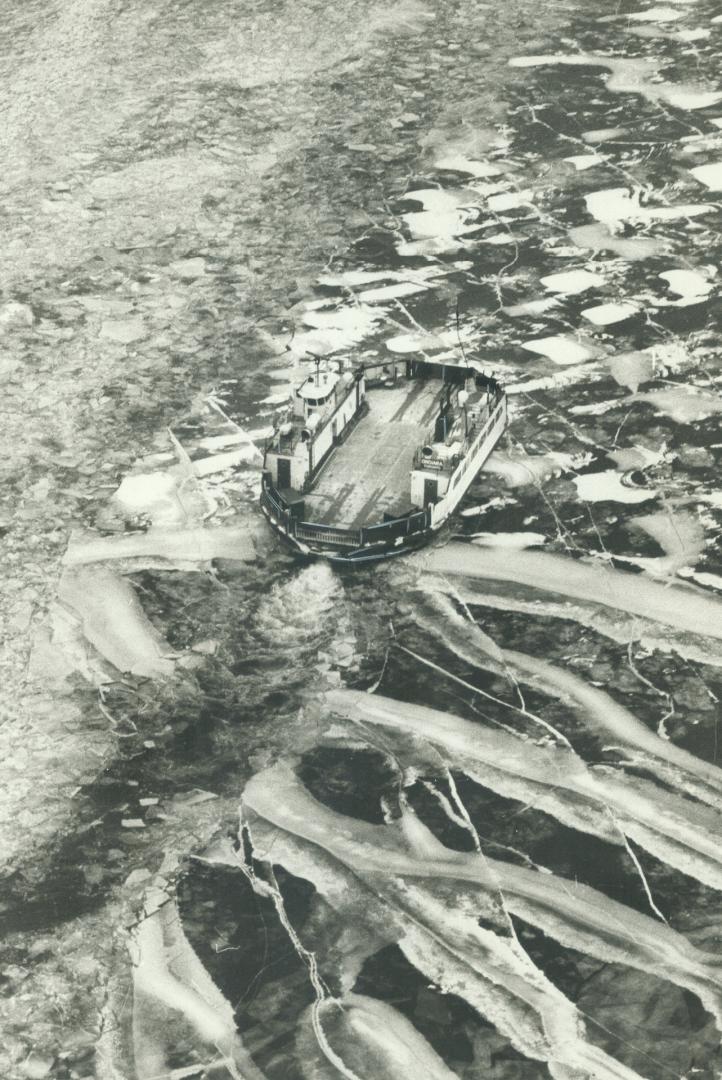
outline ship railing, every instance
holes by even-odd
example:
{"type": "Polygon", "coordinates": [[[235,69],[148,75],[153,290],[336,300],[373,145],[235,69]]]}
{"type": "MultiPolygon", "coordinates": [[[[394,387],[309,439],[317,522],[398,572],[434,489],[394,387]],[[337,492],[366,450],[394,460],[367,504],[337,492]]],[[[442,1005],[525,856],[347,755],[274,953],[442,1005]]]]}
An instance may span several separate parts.
{"type": "Polygon", "coordinates": [[[401,518],[397,518],[372,526],[365,527],[361,530],[363,543],[379,543],[424,531],[429,528],[430,522],[428,510],[421,510],[401,518]]]}
{"type": "Polygon", "coordinates": [[[264,480],[261,492],[261,504],[286,534],[304,542],[326,544],[342,547],[362,548],[367,545],[391,541],[401,537],[424,531],[430,527],[430,515],[428,510],[417,511],[402,517],[358,529],[348,529],[320,523],[299,520],[280,494],[269,482],[264,480]]]}
{"type": "Polygon", "coordinates": [[[264,483],[261,490],[261,505],[264,507],[282,523],[290,516],[288,508],[279,492],[268,484],[264,483]]]}
{"type": "Polygon", "coordinates": [[[294,521],[292,525],[292,533],[297,539],[309,542],[324,543],[342,546],[360,547],[362,542],[361,537],[361,530],[350,530],[317,523],[301,521],[294,521]]]}

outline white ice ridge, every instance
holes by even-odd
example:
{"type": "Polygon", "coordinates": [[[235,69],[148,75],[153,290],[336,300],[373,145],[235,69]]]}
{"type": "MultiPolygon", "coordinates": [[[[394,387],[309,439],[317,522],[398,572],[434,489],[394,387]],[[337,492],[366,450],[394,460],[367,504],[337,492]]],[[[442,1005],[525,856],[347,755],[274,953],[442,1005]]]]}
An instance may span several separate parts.
{"type": "Polygon", "coordinates": [[[133,934],[131,944],[134,989],[133,1026],[136,1071],[139,1078],[167,1075],[172,1060],[173,1036],[158,1020],[158,1005],[166,1007],[170,1014],[181,1015],[206,1047],[217,1054],[232,1075],[240,1080],[265,1080],[242,1044],[236,1028],[233,1007],[211,979],[187,940],[174,902],[158,889],[158,896],[147,896],[147,905],[152,909],[143,913],[133,934]]]}
{"type": "MultiPolygon", "coordinates": [[[[521,684],[525,684],[574,709],[578,716],[591,730],[614,740],[615,745],[641,752],[652,771],[679,789],[722,811],[722,770],[667,740],[662,739],[609,694],[587,682],[579,676],[546,660],[514,650],[502,649],[475,623],[460,615],[456,607],[439,588],[428,595],[434,603],[434,615],[429,630],[441,639],[453,653],[472,666],[493,671],[521,684]]],[[[653,521],[656,515],[635,521],[653,521]]],[[[420,624],[425,625],[423,616],[419,615],[420,624]]]]}
{"type": "Polygon", "coordinates": [[[61,603],[79,619],[85,640],[108,662],[121,672],[128,672],[142,677],[159,679],[170,677],[175,669],[174,658],[177,654],[147,617],[131,584],[116,571],[101,565],[70,568],[62,576],[58,589],[58,597],[61,603]]]}
{"type": "Polygon", "coordinates": [[[513,582],[539,590],[594,603],[665,624],[684,632],[707,635],[722,641],[722,602],[696,589],[677,586],[666,587],[635,574],[627,573],[596,562],[588,562],[553,553],[528,550],[520,551],[511,560],[506,549],[486,548],[482,551],[460,543],[450,543],[416,557],[424,568],[435,573],[461,575],[484,579],[513,582]]]}
{"type": "Polygon", "coordinates": [[[696,993],[722,1029],[722,966],[716,956],[697,949],[683,936],[656,920],[614,901],[589,886],[480,855],[452,850],[442,845],[404,801],[401,820],[384,825],[374,825],[340,815],[315,800],[292,771],[282,764],[256,776],[245,789],[244,803],[276,826],[319,846],[358,875],[392,875],[409,879],[448,880],[475,886],[471,896],[480,916],[500,897],[507,912],[535,926],[566,947],[579,950],[606,963],[620,963],[673,982],[696,993]]]}
{"type": "Polygon", "coordinates": [[[405,874],[395,859],[376,870],[380,837],[362,837],[358,846],[355,841],[356,822],[333,815],[317,821],[324,808],[303,799],[296,801],[284,791],[282,779],[274,769],[251,782],[244,795],[244,811],[250,818],[256,858],[286,866],[294,875],[310,880],[329,905],[345,918],[344,948],[359,937],[358,924],[371,908],[383,913],[383,927],[390,940],[396,940],[411,962],[444,991],[459,995],[480,1012],[528,1058],[547,1061],[555,1080],[571,1080],[582,1075],[606,1079],[634,1076],[627,1067],[587,1044],[582,1021],[573,1005],[547,981],[514,939],[479,927],[478,912],[499,925],[502,913],[508,914],[502,890],[492,878],[481,890],[475,883],[451,882],[445,874],[433,871],[433,858],[422,862],[433,839],[406,820],[406,832],[413,832],[405,874]]]}
{"type": "Polygon", "coordinates": [[[340,1076],[349,1076],[363,1080],[408,1080],[415,1076],[429,1080],[457,1080],[457,1074],[451,1071],[431,1046],[401,1012],[382,1001],[354,993],[347,993],[341,998],[324,1000],[317,1009],[315,1020],[322,1027],[324,1044],[331,1047],[333,1058],[342,1064],[343,1072],[329,1065],[323,1046],[319,1045],[313,1030],[313,1018],[310,1009],[302,1016],[296,1043],[302,1070],[307,1080],[335,1080],[340,1076]]]}
{"type": "Polygon", "coordinates": [[[434,747],[449,764],[495,793],[530,805],[574,829],[620,846],[627,836],[659,860],[715,889],[722,889],[722,851],[717,839],[722,827],[722,816],[711,808],[670,793],[645,780],[629,777],[611,767],[589,767],[571,750],[539,745],[501,730],[487,728],[445,712],[352,691],[330,691],[326,700],[335,713],[362,725],[375,725],[413,735],[434,747]]]}

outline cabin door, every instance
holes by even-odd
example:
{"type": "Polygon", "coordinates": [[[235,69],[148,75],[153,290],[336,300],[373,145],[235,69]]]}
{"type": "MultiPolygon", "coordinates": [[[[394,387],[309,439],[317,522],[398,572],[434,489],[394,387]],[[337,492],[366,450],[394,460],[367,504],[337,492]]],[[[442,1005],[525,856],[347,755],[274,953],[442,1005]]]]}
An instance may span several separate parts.
{"type": "Polygon", "coordinates": [[[435,504],[438,500],[438,481],[435,479],[430,479],[426,478],[424,481],[424,508],[430,504],[435,504]]]}
{"type": "Polygon", "coordinates": [[[289,459],[281,458],[277,458],[277,487],[280,489],[289,489],[291,486],[291,463],[289,459]]]}

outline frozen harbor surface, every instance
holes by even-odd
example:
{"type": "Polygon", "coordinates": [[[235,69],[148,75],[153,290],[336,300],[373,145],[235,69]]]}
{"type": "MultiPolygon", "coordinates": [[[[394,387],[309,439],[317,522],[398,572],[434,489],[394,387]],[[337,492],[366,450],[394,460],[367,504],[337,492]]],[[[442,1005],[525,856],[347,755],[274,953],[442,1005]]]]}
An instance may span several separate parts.
{"type": "MultiPolygon", "coordinates": [[[[1,54],[4,242],[0,251],[6,495],[0,511],[7,618],[2,695],[2,1076],[12,1080],[181,1080],[190,1076],[255,1080],[478,1080],[711,1080],[719,1074],[722,1025],[722,783],[718,731],[722,663],[720,234],[722,24],[715,2],[497,3],[246,3],[27,4],[7,16],[1,54]],[[511,427],[437,544],[401,562],[339,575],[325,563],[298,563],[277,546],[257,512],[262,443],[312,355],[395,364],[417,356],[472,358],[509,390],[511,427]]],[[[367,488],[347,492],[349,511],[379,494],[375,480],[392,461],[393,425],[379,425],[367,488]]],[[[423,400],[410,419],[425,425],[423,400]]]]}

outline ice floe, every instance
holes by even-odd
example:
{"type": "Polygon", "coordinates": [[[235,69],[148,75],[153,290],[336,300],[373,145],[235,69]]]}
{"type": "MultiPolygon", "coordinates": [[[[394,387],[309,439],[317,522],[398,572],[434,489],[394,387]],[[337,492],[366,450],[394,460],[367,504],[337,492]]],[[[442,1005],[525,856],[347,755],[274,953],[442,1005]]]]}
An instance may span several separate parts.
{"type": "MultiPolygon", "coordinates": [[[[574,245],[596,251],[610,251],[626,261],[638,261],[653,257],[663,253],[665,246],[661,240],[654,238],[628,238],[614,235],[607,224],[597,223],[574,227],[567,234],[574,245]]],[[[617,219],[612,222],[617,225],[617,219]]]]}
{"type": "Polygon", "coordinates": [[[542,314],[559,306],[559,300],[554,297],[548,297],[543,299],[528,301],[513,305],[503,307],[502,311],[507,315],[514,318],[519,317],[536,316],[542,314]]]}
{"type": "Polygon", "coordinates": [[[617,384],[626,387],[635,393],[641,383],[646,382],[653,378],[655,374],[655,364],[653,352],[650,350],[621,353],[609,359],[609,367],[611,375],[617,384]]]}
{"type": "Polygon", "coordinates": [[[141,515],[149,517],[156,525],[176,524],[185,520],[185,510],[179,498],[179,489],[182,479],[175,471],[158,471],[150,473],[138,473],[126,475],[111,499],[130,516],[141,515]]]}
{"type": "Polygon", "coordinates": [[[681,307],[704,302],[715,287],[704,275],[696,271],[684,270],[673,270],[660,273],[659,277],[667,282],[670,291],[680,297],[680,300],[667,301],[667,305],[681,307]]]}
{"type": "Polygon", "coordinates": [[[704,527],[697,516],[685,510],[666,506],[664,510],[656,513],[634,518],[630,524],[640,529],[657,542],[665,553],[663,557],[639,560],[645,568],[661,576],[676,573],[682,568],[694,566],[705,549],[706,543],[704,527]]]}
{"type": "Polygon", "coordinates": [[[582,363],[559,367],[551,373],[531,378],[526,377],[520,378],[517,373],[511,374],[507,373],[504,377],[506,390],[509,396],[522,395],[535,391],[553,389],[585,383],[598,381],[603,375],[603,366],[598,362],[587,361],[582,363]]]}
{"type": "Polygon", "coordinates": [[[625,222],[631,221],[648,222],[697,217],[712,212],[715,208],[708,204],[682,204],[674,206],[641,206],[641,194],[639,190],[631,191],[626,188],[613,188],[590,193],[585,198],[588,211],[597,220],[613,229],[625,222]]]}
{"type": "Polygon", "coordinates": [[[599,305],[585,309],[581,312],[582,316],[595,325],[604,326],[615,324],[626,320],[640,313],[639,305],[629,302],[617,302],[599,305]]]}
{"type": "Polygon", "coordinates": [[[421,203],[423,210],[433,214],[436,213],[443,214],[461,207],[477,206],[479,202],[479,194],[474,188],[456,189],[450,189],[438,187],[410,190],[400,197],[400,201],[411,201],[421,203]]]}
{"type": "Polygon", "coordinates": [[[553,476],[558,476],[565,472],[583,467],[590,460],[587,454],[576,455],[553,451],[537,455],[518,453],[510,453],[495,449],[482,467],[483,471],[501,477],[510,488],[515,488],[539,484],[553,476]]]}
{"type": "Polygon", "coordinates": [[[130,565],[131,569],[155,567],[162,569],[174,568],[188,571],[205,569],[216,559],[235,561],[254,561],[257,556],[256,543],[260,540],[263,526],[255,521],[243,521],[233,524],[179,528],[152,528],[144,532],[121,533],[110,536],[100,536],[95,533],[73,533],[63,560],[66,566],[77,567],[113,561],[130,565]]]}
{"type": "Polygon", "coordinates": [[[574,481],[579,497],[586,502],[593,502],[612,501],[633,504],[640,503],[656,497],[658,493],[654,490],[642,489],[625,485],[622,477],[616,470],[608,470],[597,473],[590,473],[575,477],[574,481]]]}
{"type": "Polygon", "coordinates": [[[607,160],[606,156],[592,153],[588,154],[574,155],[564,158],[563,160],[573,165],[576,171],[584,171],[595,166],[603,164],[607,160]]]}
{"type": "Polygon", "coordinates": [[[499,213],[529,205],[533,203],[533,192],[529,189],[525,190],[505,192],[494,195],[488,197],[487,202],[488,209],[493,213],[499,213]]]}
{"type": "Polygon", "coordinates": [[[682,297],[695,296],[705,296],[712,290],[713,286],[702,274],[696,271],[684,270],[673,270],[660,273],[659,277],[666,280],[671,290],[682,297]]]}
{"type": "Polygon", "coordinates": [[[600,274],[583,269],[577,269],[544,276],[540,279],[543,286],[553,292],[569,295],[579,294],[591,288],[597,288],[606,285],[605,278],[600,274]]]}
{"type": "Polygon", "coordinates": [[[418,331],[414,331],[394,336],[386,340],[385,345],[388,350],[395,353],[404,354],[428,351],[437,351],[441,349],[459,349],[471,336],[470,331],[462,327],[459,333],[456,329],[425,333],[418,331]]]}
{"type": "Polygon", "coordinates": [[[646,402],[652,406],[656,412],[661,413],[680,423],[693,423],[722,413],[722,396],[680,385],[633,395],[635,400],[646,402]]]}
{"type": "Polygon", "coordinates": [[[553,335],[548,337],[532,339],[521,343],[521,347],[526,350],[546,357],[556,364],[561,365],[569,365],[576,364],[593,359],[599,355],[599,350],[593,345],[585,344],[570,337],[559,335],[553,335]]]}
{"type": "Polygon", "coordinates": [[[504,171],[497,165],[485,161],[473,160],[460,153],[448,153],[434,159],[434,169],[441,171],[457,172],[479,178],[491,178],[501,175],[504,171]]]}
{"type": "Polygon", "coordinates": [[[168,678],[174,673],[176,653],[147,617],[130,582],[113,569],[100,565],[73,567],[65,570],[58,586],[59,601],[80,620],[83,636],[102,658],[120,672],[127,672],[146,678],[168,678]]]}
{"type": "Polygon", "coordinates": [[[722,592],[722,576],[703,571],[693,571],[688,568],[683,568],[678,572],[680,577],[688,578],[705,587],[714,589],[722,592]]]}
{"type": "Polygon", "coordinates": [[[362,291],[359,295],[359,300],[363,303],[385,302],[396,299],[414,295],[428,290],[430,285],[426,283],[406,281],[407,282],[398,282],[388,285],[362,291]]]}
{"type": "Polygon", "coordinates": [[[645,10],[640,12],[628,13],[621,17],[629,20],[633,22],[671,22],[676,21],[684,17],[684,13],[676,8],[657,6],[645,10]]]}
{"type": "Polygon", "coordinates": [[[434,236],[418,240],[401,240],[397,242],[396,247],[397,254],[403,258],[415,258],[421,256],[434,257],[444,254],[452,254],[463,250],[474,241],[465,241],[450,233],[444,236],[434,236]]]}
{"type": "Polygon", "coordinates": [[[722,162],[715,162],[693,168],[690,171],[695,178],[709,189],[716,191],[722,191],[722,162]]]}
{"type": "Polygon", "coordinates": [[[374,331],[377,323],[382,316],[380,312],[360,303],[350,305],[327,306],[307,309],[301,314],[301,321],[308,329],[294,335],[292,339],[280,338],[276,341],[280,351],[287,352],[298,358],[306,357],[308,353],[315,353],[324,355],[350,348],[357,344],[374,331]]]}
{"type": "Polygon", "coordinates": [[[589,130],[582,133],[582,139],[589,144],[594,145],[605,142],[618,140],[630,134],[627,128],[620,127],[614,127],[610,128],[606,128],[589,130]]]}
{"type": "Polygon", "coordinates": [[[496,546],[516,549],[543,545],[548,540],[544,534],[532,532],[514,532],[510,533],[480,532],[472,535],[472,543],[481,546],[496,546]]]}
{"type": "Polygon", "coordinates": [[[631,447],[617,448],[607,451],[607,456],[614,461],[618,470],[623,473],[632,471],[643,470],[659,464],[663,461],[666,455],[666,450],[664,446],[658,450],[654,451],[638,444],[631,447]]]}

